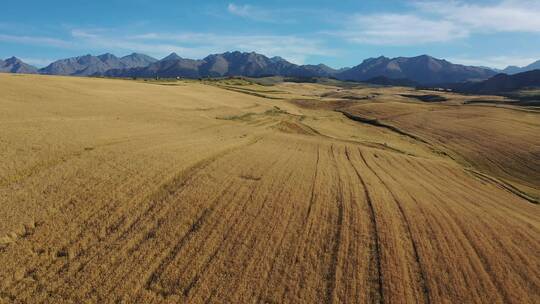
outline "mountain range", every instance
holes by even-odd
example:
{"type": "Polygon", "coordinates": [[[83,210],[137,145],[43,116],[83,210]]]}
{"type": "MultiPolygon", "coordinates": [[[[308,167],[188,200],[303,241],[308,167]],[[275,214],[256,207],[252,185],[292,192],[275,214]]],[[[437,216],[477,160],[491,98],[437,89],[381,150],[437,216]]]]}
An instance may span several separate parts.
{"type": "MultiPolygon", "coordinates": [[[[0,60],[0,72],[23,73],[35,73],[55,75],[90,76],[125,77],[178,77],[193,78],[239,76],[253,77],[278,76],[307,78],[316,77],[328,77],[342,80],[361,81],[384,84],[406,83],[411,84],[434,85],[442,83],[460,83],[485,80],[498,74],[494,70],[482,67],[460,65],[426,55],[411,57],[388,58],[384,56],[366,59],[360,64],[351,68],[334,69],[323,64],[315,65],[300,65],[294,64],[280,57],[269,57],[253,52],[249,53],[236,51],[210,55],[202,59],[193,59],[183,58],[174,53],[160,60],[141,54],[134,53],[123,57],[118,57],[109,53],[97,56],[88,55],[58,60],[39,70],[14,57],[4,61],[0,60]]],[[[534,68],[536,63],[524,68],[534,68]]]]}
{"type": "Polygon", "coordinates": [[[497,73],[489,69],[477,67],[453,64],[445,60],[437,59],[427,55],[414,57],[400,57],[391,59],[383,56],[376,58],[367,59],[359,65],[339,74],[338,78],[345,80],[363,81],[377,77],[382,76],[392,79],[407,79],[422,84],[429,84],[462,82],[470,80],[480,80],[487,79],[497,73]]]}
{"type": "Polygon", "coordinates": [[[257,77],[270,76],[313,77],[330,77],[340,72],[324,65],[298,65],[291,63],[280,57],[275,57],[269,58],[263,55],[252,52],[250,53],[244,53],[236,51],[210,55],[200,60],[183,58],[174,53],[164,58],[145,67],[114,69],[107,71],[103,76],[116,77],[185,77],[189,78],[212,77],[235,76],[257,77]]]}
{"type": "Polygon", "coordinates": [[[500,72],[510,75],[530,71],[540,69],[540,60],[523,67],[511,66],[509,66],[500,72]]]}
{"type": "Polygon", "coordinates": [[[146,55],[135,53],[119,58],[112,54],[108,53],[97,56],[88,55],[59,60],[52,63],[38,72],[42,74],[55,75],[88,76],[100,75],[112,69],[127,69],[147,66],[157,61],[156,59],[146,55]]]}
{"type": "Polygon", "coordinates": [[[364,81],[383,76],[390,79],[408,79],[413,82],[425,84],[456,82],[462,82],[472,80],[483,80],[495,75],[497,73],[489,69],[453,64],[445,60],[438,59],[425,55],[410,58],[402,57],[390,59],[385,57],[371,58],[366,60],[358,66],[337,70],[322,64],[318,65],[297,65],[278,57],[269,58],[263,55],[255,53],[227,52],[228,53],[210,55],[200,60],[196,60],[183,58],[174,53],[159,61],[153,63],[146,67],[113,69],[106,72],[102,75],[112,77],[186,77],[190,78],[209,77],[238,76],[256,77],[269,76],[304,77],[333,77],[341,80],[364,81]]]}

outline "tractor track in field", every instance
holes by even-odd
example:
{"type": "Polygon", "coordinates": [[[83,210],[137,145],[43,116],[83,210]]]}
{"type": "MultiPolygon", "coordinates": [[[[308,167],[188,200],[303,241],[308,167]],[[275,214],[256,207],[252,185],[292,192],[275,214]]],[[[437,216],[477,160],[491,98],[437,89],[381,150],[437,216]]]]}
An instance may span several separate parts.
{"type": "MultiPolygon", "coordinates": [[[[188,298],[192,289],[196,286],[203,274],[207,272],[211,264],[219,253],[223,250],[233,231],[238,228],[242,220],[242,216],[236,216],[233,214],[224,221],[228,222],[233,221],[231,223],[223,234],[223,237],[214,251],[206,260],[200,270],[190,279],[188,284],[183,288],[181,294],[186,298],[188,298]]],[[[258,183],[252,183],[251,187],[251,191],[248,198],[241,204],[233,209],[239,213],[242,213],[246,208],[248,204],[254,202],[254,195],[258,188],[258,183]]],[[[268,200],[269,195],[267,194],[260,207],[259,212],[256,216],[257,218],[268,200]]],[[[220,223],[216,221],[210,230],[214,231],[220,223]]],[[[280,160],[277,158],[268,166],[271,168],[280,160]]],[[[250,180],[259,182],[262,178],[262,177],[250,180]]],[[[251,227],[253,225],[253,221],[250,226],[249,222],[242,225],[251,227]]]]}
{"type": "Polygon", "coordinates": [[[319,168],[320,154],[320,148],[321,147],[317,146],[317,157],[315,165],[315,171],[314,176],[312,180],[312,183],[310,197],[308,210],[305,217],[304,224],[304,225],[308,223],[307,222],[311,214],[313,206],[315,202],[316,198],[316,192],[315,194],[316,188],[316,182],[318,175],[319,168]]]}
{"type": "MultiPolygon", "coordinates": [[[[422,264],[421,261],[417,243],[414,237],[411,229],[411,225],[410,221],[406,215],[400,202],[393,191],[391,189],[375,170],[369,165],[360,149],[357,150],[363,162],[368,169],[374,174],[384,187],[386,187],[391,195],[398,209],[408,235],[408,239],[410,240],[413,251],[415,261],[420,280],[421,289],[424,297],[424,302],[430,304],[431,302],[429,290],[427,283],[426,273],[422,264]]],[[[389,176],[393,178],[390,174],[389,176]]]]}
{"type": "Polygon", "coordinates": [[[366,182],[356,167],[353,163],[350,156],[348,149],[346,149],[345,153],[350,166],[354,169],[355,173],[363,187],[364,191],[365,198],[368,206],[371,225],[373,230],[374,249],[374,253],[375,267],[376,272],[374,275],[376,278],[376,284],[377,296],[371,296],[370,299],[377,299],[377,303],[384,303],[385,301],[383,283],[384,281],[382,272],[381,257],[381,246],[379,238],[378,226],[376,218],[375,208],[374,208],[371,195],[366,182]]]}
{"type": "MultiPolygon", "coordinates": [[[[230,190],[228,187],[225,187],[221,195],[218,196],[211,205],[204,209],[192,225],[180,240],[160,262],[156,269],[152,271],[148,279],[145,284],[145,288],[165,297],[169,296],[175,293],[160,289],[155,286],[163,273],[167,267],[174,259],[190,239],[194,233],[198,231],[209,215],[217,206],[224,193],[230,190]]],[[[226,150],[214,156],[200,162],[193,167],[193,171],[189,174],[187,178],[175,179],[172,184],[165,185],[164,189],[169,192],[167,196],[168,197],[179,194],[173,189],[185,189],[185,187],[188,183],[196,174],[198,172],[203,170],[218,159],[223,157],[235,151],[257,143],[258,139],[250,143],[226,150]]],[[[147,217],[141,215],[141,219],[147,217]]],[[[183,293],[188,293],[188,291],[183,293]]]]}
{"type": "MultiPolygon", "coordinates": [[[[115,224],[111,227],[117,227],[117,229],[107,229],[110,235],[102,236],[107,243],[112,244],[126,241],[129,235],[134,233],[136,227],[159,213],[164,208],[163,204],[159,204],[159,202],[164,202],[169,198],[178,194],[185,190],[190,181],[200,172],[219,159],[235,151],[257,143],[261,138],[256,138],[247,143],[229,148],[201,160],[176,175],[170,181],[163,184],[156,190],[147,196],[143,201],[151,202],[148,208],[143,211],[130,223],[126,223],[123,217],[115,224]],[[117,230],[122,224],[128,226],[122,231],[117,230]],[[118,236],[110,238],[114,234],[118,236]]],[[[89,256],[86,252],[79,252],[77,256],[84,257],[84,260],[78,259],[79,265],[76,270],[77,273],[84,273],[85,267],[101,256],[103,252],[99,250],[93,250],[93,247],[88,247],[95,252],[89,256]]],[[[69,263],[64,263],[58,269],[58,260],[52,260],[47,264],[35,265],[34,268],[41,268],[45,266],[48,273],[60,275],[69,268],[69,263]],[[51,271],[56,268],[58,270],[51,271]]],[[[140,235],[140,239],[136,245],[140,247],[140,241],[144,241],[146,233],[140,235]]],[[[154,230],[159,228],[159,220],[156,220],[157,225],[154,230]]],[[[69,244],[65,247],[64,251],[69,249],[69,244]]],[[[74,242],[77,242],[79,238],[75,238],[74,242]]],[[[100,248],[106,244],[99,244],[100,248]]],[[[34,289],[40,286],[35,284],[34,289]]],[[[191,227],[196,230],[196,226],[191,227]]]]}
{"type": "Polygon", "coordinates": [[[540,204],[540,200],[532,197],[520,190],[515,187],[509,183],[493,177],[473,169],[468,169],[464,169],[469,172],[475,176],[479,179],[495,185],[506,190],[511,193],[531,203],[536,205],[540,204]]]}
{"type": "Polygon", "coordinates": [[[346,117],[354,121],[360,122],[374,126],[384,128],[396,133],[410,138],[425,144],[431,146],[431,144],[425,140],[415,135],[402,130],[394,126],[387,124],[383,123],[376,119],[368,118],[363,117],[356,114],[352,114],[344,110],[335,110],[342,114],[346,117]]]}
{"type": "Polygon", "coordinates": [[[342,241],[343,226],[344,212],[344,202],[342,181],[339,175],[338,161],[337,161],[335,152],[334,145],[331,145],[331,151],[333,163],[333,166],[337,175],[337,207],[338,211],[336,227],[334,238],[334,245],[332,251],[328,285],[327,287],[325,303],[329,304],[334,302],[335,291],[337,282],[338,261],[340,249],[342,241]]]}

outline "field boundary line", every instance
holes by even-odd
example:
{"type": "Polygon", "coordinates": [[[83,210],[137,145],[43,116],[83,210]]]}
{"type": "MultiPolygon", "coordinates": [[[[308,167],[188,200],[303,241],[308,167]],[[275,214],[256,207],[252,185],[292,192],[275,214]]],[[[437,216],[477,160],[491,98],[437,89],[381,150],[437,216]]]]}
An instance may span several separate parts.
{"type": "Polygon", "coordinates": [[[484,181],[494,184],[523,199],[531,203],[536,205],[540,204],[540,200],[537,199],[530,196],[509,183],[496,178],[484,173],[478,171],[471,168],[464,168],[464,170],[471,173],[478,178],[484,181]]]}

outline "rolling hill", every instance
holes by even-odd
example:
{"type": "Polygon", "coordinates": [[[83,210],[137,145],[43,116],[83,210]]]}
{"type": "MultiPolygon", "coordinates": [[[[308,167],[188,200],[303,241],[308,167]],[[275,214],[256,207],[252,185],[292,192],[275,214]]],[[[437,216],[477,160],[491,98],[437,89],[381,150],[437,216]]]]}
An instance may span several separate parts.
{"type": "Polygon", "coordinates": [[[418,83],[408,79],[390,78],[383,76],[376,76],[378,77],[371,78],[364,81],[362,82],[366,83],[378,85],[389,86],[400,86],[411,87],[415,87],[419,85],[418,83]]]}
{"type": "Polygon", "coordinates": [[[452,88],[456,91],[474,94],[498,94],[507,93],[519,90],[534,88],[540,88],[540,70],[534,70],[512,75],[503,74],[499,74],[487,80],[479,82],[471,82],[453,85],[452,88]]]}

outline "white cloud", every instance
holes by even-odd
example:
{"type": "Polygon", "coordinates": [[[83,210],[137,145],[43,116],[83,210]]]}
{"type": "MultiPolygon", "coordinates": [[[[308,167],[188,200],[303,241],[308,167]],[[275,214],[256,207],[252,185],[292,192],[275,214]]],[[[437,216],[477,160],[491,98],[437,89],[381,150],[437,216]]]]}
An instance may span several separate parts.
{"type": "Polygon", "coordinates": [[[86,30],[76,29],[72,29],[71,32],[72,37],[79,38],[88,39],[92,39],[99,38],[99,35],[96,34],[86,30]]]}
{"type": "Polygon", "coordinates": [[[414,15],[392,14],[380,14],[378,15],[355,15],[348,21],[351,25],[348,29],[333,33],[352,42],[380,45],[411,45],[423,43],[440,42],[444,42],[468,36],[469,32],[448,21],[436,21],[422,18],[414,15]]]}
{"type": "Polygon", "coordinates": [[[48,65],[55,60],[40,58],[31,58],[25,57],[20,59],[22,60],[22,61],[28,64],[35,66],[39,68],[44,67],[48,65]]]}
{"type": "Polygon", "coordinates": [[[540,0],[505,0],[494,3],[481,5],[462,1],[449,0],[445,1],[437,0],[417,1],[411,3],[412,11],[402,14],[392,14],[384,13],[364,15],[356,14],[344,20],[343,30],[330,32],[331,35],[342,37],[351,42],[367,44],[384,45],[416,45],[424,43],[430,43],[447,42],[468,37],[473,34],[478,33],[516,32],[533,33],[540,33],[540,0]]]}
{"type": "Polygon", "coordinates": [[[453,57],[455,58],[447,58],[450,62],[462,64],[466,65],[481,66],[494,68],[503,69],[510,65],[518,66],[521,67],[526,66],[536,61],[540,58],[540,54],[537,56],[515,56],[509,55],[495,56],[491,56],[480,58],[473,58],[469,56],[453,57]]]}
{"type": "Polygon", "coordinates": [[[299,37],[291,35],[230,35],[210,33],[193,33],[189,32],[173,33],[145,33],[129,36],[113,32],[94,32],[90,30],[76,29],[72,31],[73,37],[78,39],[81,43],[95,47],[116,50],[134,51],[146,53],[160,58],[174,51],[185,58],[201,58],[212,53],[219,53],[233,50],[246,51],[253,51],[270,56],[279,56],[296,63],[303,63],[309,56],[334,54],[336,52],[325,47],[323,41],[299,37]]]}
{"type": "Polygon", "coordinates": [[[115,33],[111,33],[101,30],[100,33],[94,32],[90,30],[78,29],[71,30],[72,37],[76,39],[81,46],[90,49],[106,49],[112,51],[137,52],[147,53],[148,55],[160,56],[168,54],[172,52],[176,52],[180,54],[186,54],[193,55],[190,49],[175,44],[161,43],[144,43],[133,39],[123,38],[121,34],[115,35],[115,33]]]}
{"type": "Polygon", "coordinates": [[[227,10],[232,15],[259,22],[282,24],[286,24],[295,23],[298,16],[302,16],[304,18],[319,16],[321,11],[314,9],[293,9],[289,8],[277,9],[269,9],[258,6],[246,5],[248,4],[241,5],[232,3],[228,3],[227,10]]]}
{"type": "Polygon", "coordinates": [[[229,13],[239,16],[244,17],[251,17],[253,14],[253,9],[251,6],[247,5],[238,5],[231,3],[229,3],[227,8],[229,13]]]}
{"type": "MultiPolygon", "coordinates": [[[[23,44],[53,47],[61,49],[79,50],[84,53],[93,52],[114,52],[120,55],[132,52],[139,52],[160,58],[174,52],[186,58],[202,58],[210,54],[236,50],[249,52],[254,51],[269,56],[280,56],[292,62],[301,64],[311,56],[335,55],[336,51],[325,46],[325,42],[319,39],[302,37],[294,35],[253,35],[206,33],[180,32],[176,33],[156,32],[141,33],[134,35],[118,29],[90,28],[71,28],[69,32],[69,36],[64,39],[59,39],[41,36],[17,36],[0,33],[0,42],[23,44]]],[[[45,60],[29,58],[28,62],[37,65],[44,65],[45,60]]]]}
{"type": "Polygon", "coordinates": [[[0,41],[3,42],[16,43],[32,45],[47,46],[65,48],[70,48],[74,47],[73,43],[69,41],[48,37],[36,36],[23,36],[4,34],[0,34],[0,41]]]}
{"type": "Polygon", "coordinates": [[[540,32],[540,1],[536,0],[532,1],[528,0],[506,0],[495,4],[489,5],[470,4],[462,1],[421,1],[414,4],[420,11],[429,14],[438,16],[446,20],[467,28],[472,31],[485,32],[540,32]]]}
{"type": "MultiPolygon", "coordinates": [[[[360,44],[403,46],[450,42],[468,37],[477,33],[523,32],[540,34],[540,0],[492,0],[485,2],[450,0],[414,0],[409,2],[409,10],[403,13],[350,14],[337,16],[318,9],[309,10],[288,8],[278,9],[269,9],[257,6],[229,3],[226,8],[229,14],[250,20],[274,23],[302,22],[326,20],[325,16],[332,15],[333,22],[322,22],[335,29],[324,32],[336,38],[360,44]]],[[[265,35],[204,33],[182,32],[175,33],[157,32],[144,32],[133,36],[133,30],[76,28],[70,31],[71,37],[60,39],[43,36],[14,35],[6,29],[2,31],[10,34],[0,34],[0,42],[5,42],[79,50],[86,52],[108,51],[113,52],[141,52],[157,57],[161,57],[173,52],[188,58],[201,58],[211,53],[219,53],[232,50],[253,51],[270,56],[279,56],[296,63],[302,63],[312,56],[335,56],[340,52],[329,45],[331,41],[328,36],[320,35],[321,31],[311,34],[265,35]]],[[[476,60],[461,55],[458,62],[497,67],[504,67],[507,63],[523,65],[530,59],[508,56],[493,57],[476,60]]],[[[0,29],[5,25],[0,22],[0,29]]]]}
{"type": "Polygon", "coordinates": [[[241,17],[257,21],[270,22],[275,22],[279,20],[275,19],[271,11],[262,9],[257,7],[254,7],[250,5],[237,5],[233,3],[229,3],[227,7],[228,13],[241,17]]]}

